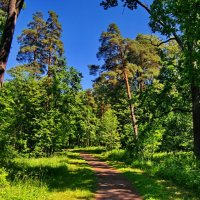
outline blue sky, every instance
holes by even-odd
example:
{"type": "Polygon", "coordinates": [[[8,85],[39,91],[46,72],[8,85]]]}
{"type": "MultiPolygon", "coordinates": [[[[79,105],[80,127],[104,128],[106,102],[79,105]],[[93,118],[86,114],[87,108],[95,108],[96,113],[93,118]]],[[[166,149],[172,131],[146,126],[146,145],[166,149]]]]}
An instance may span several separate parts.
{"type": "MultiPolygon", "coordinates": [[[[97,64],[101,63],[96,59],[96,54],[100,45],[99,40],[102,31],[105,31],[110,23],[116,23],[120,29],[123,36],[134,39],[138,33],[150,34],[151,30],[148,26],[148,14],[141,8],[135,11],[131,11],[127,9],[123,10],[122,5],[105,11],[102,7],[98,6],[102,0],[33,0],[26,0],[26,8],[21,13],[17,22],[10,55],[7,68],[13,67],[17,65],[16,59],[16,55],[19,49],[17,41],[17,37],[21,34],[22,30],[26,28],[28,23],[32,20],[32,14],[39,10],[47,17],[48,10],[53,10],[58,14],[60,23],[61,23],[63,28],[62,39],[65,49],[65,53],[68,65],[74,67],[83,74],[84,77],[82,83],[84,89],[92,87],[92,81],[94,77],[89,75],[88,66],[90,64],[97,64]]],[[[144,0],[145,4],[151,1],[149,0],[144,0]]]]}

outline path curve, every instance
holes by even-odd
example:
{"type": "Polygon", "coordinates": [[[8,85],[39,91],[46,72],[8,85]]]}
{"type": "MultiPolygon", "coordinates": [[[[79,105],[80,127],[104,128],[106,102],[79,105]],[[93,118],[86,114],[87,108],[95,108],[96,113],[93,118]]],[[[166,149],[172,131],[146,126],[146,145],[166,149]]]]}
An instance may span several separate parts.
{"type": "Polygon", "coordinates": [[[97,190],[95,194],[95,199],[98,200],[142,200],[142,199],[136,191],[134,191],[131,185],[125,178],[122,174],[115,169],[111,167],[104,162],[96,158],[89,154],[85,153],[80,153],[81,157],[87,161],[94,171],[97,177],[98,186],[97,190]]]}

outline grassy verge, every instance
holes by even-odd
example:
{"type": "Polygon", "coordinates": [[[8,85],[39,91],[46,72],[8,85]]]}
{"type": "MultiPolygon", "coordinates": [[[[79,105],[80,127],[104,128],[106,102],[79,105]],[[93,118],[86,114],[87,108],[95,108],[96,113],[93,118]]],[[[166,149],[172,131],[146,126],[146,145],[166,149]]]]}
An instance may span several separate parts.
{"type": "Polygon", "coordinates": [[[199,199],[200,190],[199,189],[199,180],[200,170],[199,172],[198,164],[190,154],[179,154],[175,155],[171,154],[157,154],[149,160],[141,159],[135,159],[131,158],[130,154],[123,150],[115,151],[105,152],[100,155],[98,155],[101,159],[108,160],[109,164],[117,168],[125,175],[144,198],[150,200],[169,200],[167,199],[179,200],[186,199],[191,200],[195,200],[199,199]]]}
{"type": "Polygon", "coordinates": [[[50,158],[34,158],[28,159],[24,158],[16,159],[12,164],[9,170],[8,181],[7,182],[2,178],[0,186],[0,199],[3,200],[71,200],[80,199],[89,200],[93,199],[93,195],[95,190],[96,181],[93,172],[83,159],[81,159],[78,153],[72,152],[68,152],[61,154],[57,155],[50,158]]]}

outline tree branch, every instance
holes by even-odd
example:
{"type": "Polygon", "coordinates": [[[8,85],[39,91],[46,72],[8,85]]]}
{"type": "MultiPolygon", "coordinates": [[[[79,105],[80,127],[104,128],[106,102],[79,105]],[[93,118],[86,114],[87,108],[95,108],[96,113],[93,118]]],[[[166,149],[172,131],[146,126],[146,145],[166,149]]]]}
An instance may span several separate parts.
{"type": "Polygon", "coordinates": [[[136,0],[137,4],[138,4],[142,7],[151,15],[150,8],[145,4],[138,0],[136,0]]]}
{"type": "MultiPolygon", "coordinates": [[[[127,6],[128,8],[127,4],[136,3],[146,10],[149,14],[151,16],[152,16],[152,12],[150,8],[146,4],[139,0],[134,0],[130,1],[126,0],[124,6],[127,6]]],[[[118,5],[118,1],[116,0],[105,0],[107,1],[103,1],[100,5],[104,7],[104,9],[108,9],[108,8],[117,6],[118,5]]],[[[172,30],[171,33],[172,36],[174,37],[182,51],[186,50],[185,49],[185,48],[182,42],[180,37],[178,36],[176,32],[172,30]]],[[[160,20],[157,19],[156,22],[157,23],[163,27],[165,27],[165,23],[160,20]]],[[[135,6],[131,7],[128,7],[132,10],[135,9],[135,6]]],[[[125,0],[121,0],[123,1],[125,0]]]]}
{"type": "Polygon", "coordinates": [[[180,47],[183,52],[184,50],[185,49],[183,44],[181,40],[175,32],[172,33],[175,39],[180,47]]]}
{"type": "MultiPolygon", "coordinates": [[[[175,32],[172,32],[172,36],[173,35],[175,40],[176,40],[182,51],[184,51],[184,46],[181,40],[175,32]]],[[[138,0],[135,1],[142,7],[151,15],[152,15],[151,12],[150,8],[146,5],[140,1],[138,0]]],[[[165,25],[162,21],[158,20],[157,19],[157,23],[159,23],[163,28],[165,25]]]]}
{"type": "Polygon", "coordinates": [[[151,39],[150,41],[153,46],[154,46],[158,47],[162,45],[163,44],[167,43],[172,40],[176,40],[174,37],[173,38],[169,38],[168,40],[160,42],[160,43],[156,44],[155,45],[151,39]]]}

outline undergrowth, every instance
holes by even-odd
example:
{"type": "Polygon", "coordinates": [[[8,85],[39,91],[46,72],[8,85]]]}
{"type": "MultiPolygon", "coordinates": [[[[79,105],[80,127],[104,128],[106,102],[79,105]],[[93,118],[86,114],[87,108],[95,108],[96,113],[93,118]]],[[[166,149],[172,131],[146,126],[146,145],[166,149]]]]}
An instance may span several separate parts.
{"type": "MultiPolygon", "coordinates": [[[[176,197],[172,196],[172,199],[199,199],[200,189],[200,164],[198,160],[197,161],[192,152],[165,153],[157,153],[149,158],[142,157],[138,158],[133,157],[129,151],[123,150],[112,150],[114,151],[104,152],[101,156],[101,158],[111,161],[110,163],[121,170],[134,184],[143,195],[146,199],[150,199],[151,193],[153,194],[160,191],[163,184],[170,188],[174,188],[174,193],[179,195],[176,197]],[[154,191],[156,186],[158,188],[154,191]],[[179,186],[180,190],[176,187],[179,186]],[[147,176],[149,179],[149,185],[147,176]],[[171,184],[173,186],[167,186],[171,184]],[[146,189],[144,189],[146,185],[146,189]],[[149,191],[152,190],[153,192],[149,191]]],[[[151,199],[171,199],[163,196],[159,198],[157,196],[151,199]]],[[[162,192],[160,195],[164,195],[162,192]]],[[[171,191],[166,191],[169,193],[171,191]]]]}
{"type": "Polygon", "coordinates": [[[3,200],[67,200],[84,199],[88,200],[93,199],[93,192],[94,194],[96,180],[95,180],[93,172],[83,159],[81,159],[78,153],[70,152],[59,154],[49,158],[18,158],[14,160],[10,166],[6,169],[0,169],[0,199],[3,200]]]}

